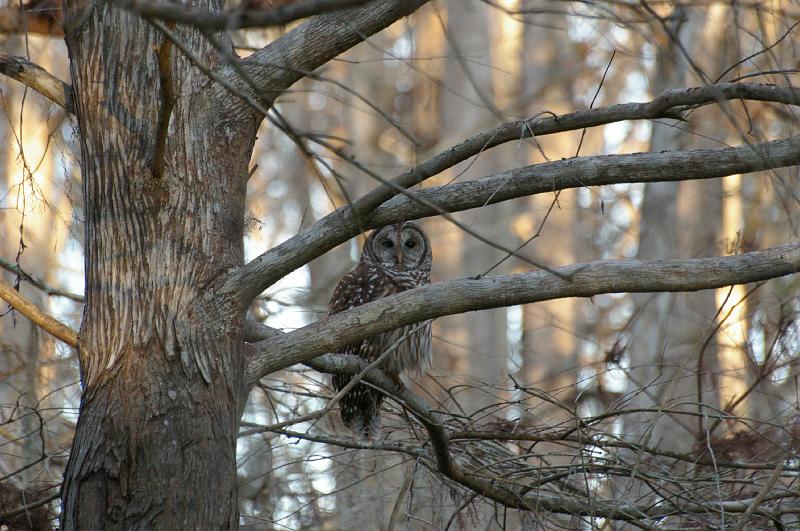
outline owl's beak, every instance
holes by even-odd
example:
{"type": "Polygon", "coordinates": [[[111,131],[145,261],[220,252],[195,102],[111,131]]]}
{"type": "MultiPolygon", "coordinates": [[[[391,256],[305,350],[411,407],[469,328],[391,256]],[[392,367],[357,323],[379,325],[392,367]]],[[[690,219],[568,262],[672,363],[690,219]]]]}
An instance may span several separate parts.
{"type": "Polygon", "coordinates": [[[396,239],[397,243],[395,250],[396,257],[398,265],[402,266],[403,262],[403,247],[401,239],[401,235],[400,226],[398,226],[397,235],[396,239]]]}

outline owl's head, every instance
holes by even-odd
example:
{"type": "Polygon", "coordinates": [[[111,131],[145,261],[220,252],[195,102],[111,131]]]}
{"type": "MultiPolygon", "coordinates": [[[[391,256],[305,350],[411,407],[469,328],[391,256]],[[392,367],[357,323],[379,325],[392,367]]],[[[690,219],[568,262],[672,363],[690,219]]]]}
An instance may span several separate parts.
{"type": "Polygon", "coordinates": [[[419,226],[410,222],[403,222],[378,229],[370,233],[364,245],[362,255],[362,261],[378,264],[397,269],[413,270],[422,269],[430,270],[432,255],[429,241],[426,235],[419,226]]]}

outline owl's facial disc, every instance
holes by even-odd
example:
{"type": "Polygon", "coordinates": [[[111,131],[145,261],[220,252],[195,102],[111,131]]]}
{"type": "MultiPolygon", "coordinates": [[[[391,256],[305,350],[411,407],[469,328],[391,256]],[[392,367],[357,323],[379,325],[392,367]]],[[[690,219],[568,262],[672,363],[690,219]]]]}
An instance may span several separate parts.
{"type": "Polygon", "coordinates": [[[394,267],[397,263],[396,226],[389,226],[381,229],[366,244],[370,247],[366,249],[375,261],[381,264],[394,267]]]}
{"type": "Polygon", "coordinates": [[[390,267],[409,269],[417,267],[425,257],[426,249],[426,242],[420,230],[413,225],[403,224],[397,224],[382,228],[368,240],[365,250],[371,260],[390,267]]]}

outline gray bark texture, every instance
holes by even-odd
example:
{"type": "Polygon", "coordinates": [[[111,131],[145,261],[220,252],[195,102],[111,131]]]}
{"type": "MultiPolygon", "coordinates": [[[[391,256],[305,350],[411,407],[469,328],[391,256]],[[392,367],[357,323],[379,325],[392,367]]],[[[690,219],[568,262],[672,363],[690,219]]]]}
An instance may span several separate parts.
{"type": "MultiPolygon", "coordinates": [[[[205,528],[235,528],[238,524],[235,459],[237,414],[243,390],[242,313],[235,304],[207,296],[204,288],[225,270],[242,264],[244,190],[257,121],[227,118],[233,97],[223,94],[143,20],[105,3],[71,3],[66,35],[71,61],[71,74],[81,142],[84,196],[86,205],[85,236],[86,304],[78,343],[84,388],[76,436],[63,484],[62,529],[205,528]],[[174,95],[165,150],[157,145],[159,117],[168,101],[164,86],[170,85],[174,95]]],[[[179,34],[207,64],[218,63],[217,52],[194,31],[179,34]]]]}

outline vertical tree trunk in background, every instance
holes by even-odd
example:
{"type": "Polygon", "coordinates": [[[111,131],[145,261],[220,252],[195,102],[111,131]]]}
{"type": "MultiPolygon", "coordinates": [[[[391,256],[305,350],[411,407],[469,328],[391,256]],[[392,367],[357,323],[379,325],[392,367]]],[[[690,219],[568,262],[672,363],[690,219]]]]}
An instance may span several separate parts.
{"type": "MultiPolygon", "coordinates": [[[[440,73],[443,84],[438,90],[438,149],[454,144],[474,133],[502,122],[505,118],[494,112],[496,104],[493,83],[492,47],[498,44],[492,37],[493,26],[496,22],[494,9],[479,1],[449,0],[445,3],[446,11],[438,10],[447,17],[437,23],[444,24],[442,50],[430,49],[429,57],[443,56],[440,73]]],[[[445,387],[459,386],[455,398],[460,405],[453,405],[447,395],[440,398],[456,412],[462,407],[468,416],[496,401],[495,394],[502,394],[495,386],[507,384],[508,343],[507,338],[507,309],[501,308],[436,319],[434,323],[434,353],[436,372],[442,374],[440,381],[445,387]]],[[[504,255],[446,221],[437,219],[432,221],[434,246],[446,252],[434,254],[434,273],[440,275],[438,279],[471,276],[484,273],[504,255]]],[[[508,246],[514,245],[508,232],[508,204],[499,204],[476,211],[456,214],[457,219],[478,233],[508,246]]],[[[459,182],[486,175],[496,170],[498,157],[509,152],[502,147],[498,147],[444,172],[437,184],[445,184],[455,178],[459,182]]],[[[446,489],[439,487],[438,497],[433,500],[435,506],[431,516],[439,526],[444,526],[455,507],[446,489]]],[[[491,525],[493,506],[475,499],[469,510],[470,525],[480,528],[491,525]]],[[[491,273],[502,273],[502,268],[491,273]]]]}
{"type": "MultiPolygon", "coordinates": [[[[561,389],[574,390],[577,377],[576,313],[578,309],[576,299],[562,299],[523,306],[523,377],[525,383],[549,392],[561,389]]],[[[526,118],[545,111],[560,114],[575,108],[572,83],[575,76],[565,75],[564,68],[578,68],[578,59],[569,43],[567,18],[565,14],[537,15],[534,24],[526,24],[524,30],[524,45],[522,49],[523,92],[529,102],[525,109],[526,118]]],[[[519,214],[512,228],[523,241],[529,238],[542,226],[542,234],[525,248],[528,254],[543,263],[554,267],[575,262],[577,232],[576,195],[575,190],[565,190],[558,195],[557,203],[555,194],[541,194],[525,200],[525,211],[519,214]]],[[[534,162],[544,162],[542,152],[551,160],[575,156],[575,151],[580,139],[580,131],[526,141],[525,153],[534,162]]],[[[544,10],[549,2],[543,0],[527,7],[544,10]]],[[[559,398],[572,404],[573,400],[560,394],[559,398]]],[[[585,153],[593,152],[592,147],[584,144],[585,153]]]]}
{"type": "MultiPolygon", "coordinates": [[[[446,89],[442,91],[441,118],[442,138],[462,138],[473,132],[502,121],[502,117],[494,115],[490,108],[494,106],[492,85],[490,25],[492,10],[482,2],[451,0],[447,3],[447,23],[446,36],[448,47],[445,69],[446,89]]],[[[465,377],[468,384],[486,383],[491,386],[505,383],[508,348],[506,308],[442,318],[442,327],[448,327],[445,333],[455,344],[449,349],[452,359],[450,373],[465,377]]],[[[448,276],[457,277],[483,274],[504,255],[449,224],[445,228],[446,248],[454,251],[448,256],[435,257],[435,267],[450,272],[448,276]]],[[[477,232],[496,241],[508,242],[507,205],[496,205],[457,216],[461,221],[477,232]]],[[[498,150],[493,150],[456,167],[449,175],[452,179],[470,165],[468,172],[458,177],[459,181],[491,173],[498,150]]],[[[486,405],[484,391],[465,391],[458,396],[468,413],[486,405]]]]}
{"type": "MultiPolygon", "coordinates": [[[[724,407],[728,404],[732,404],[745,395],[749,386],[749,366],[747,356],[748,327],[747,312],[750,301],[744,300],[747,290],[746,285],[739,285],[717,290],[716,304],[721,310],[717,321],[722,321],[720,329],[716,336],[717,342],[719,375],[717,379],[719,391],[719,401],[724,407]]],[[[721,212],[720,241],[710,249],[710,253],[717,254],[721,252],[729,254],[742,252],[741,241],[743,234],[742,175],[732,175],[719,180],[722,190],[716,189],[720,194],[721,212]]],[[[749,409],[749,404],[757,397],[751,397],[726,411],[744,417],[750,417],[752,413],[749,409]]]]}
{"type": "MultiPolygon", "coordinates": [[[[643,389],[638,402],[641,407],[665,407],[675,400],[682,402],[695,395],[697,388],[695,373],[697,366],[697,355],[702,345],[702,335],[710,330],[708,322],[698,321],[697,315],[713,315],[713,293],[684,294],[633,295],[636,316],[631,329],[631,342],[628,350],[632,367],[630,373],[632,392],[643,389]]],[[[695,234],[704,223],[713,231],[718,224],[710,198],[704,193],[697,199],[705,205],[683,203],[682,212],[678,212],[678,185],[671,183],[646,183],[641,207],[640,232],[637,257],[641,259],[653,258],[664,259],[677,258],[688,249],[706,243],[706,239],[695,234]],[[690,223],[684,219],[688,216],[703,216],[703,220],[690,223]],[[680,226],[693,234],[677,234],[680,226]]],[[[691,449],[696,426],[685,417],[675,418],[668,415],[653,415],[631,416],[628,432],[632,437],[640,437],[645,444],[657,445],[665,442],[671,450],[681,452],[691,449]]],[[[651,94],[657,95],[668,89],[686,85],[688,65],[675,42],[669,40],[660,27],[655,27],[655,32],[664,43],[660,48],[651,84],[651,94]]],[[[676,8],[674,20],[679,21],[671,29],[686,50],[694,50],[698,34],[703,28],[703,14],[686,8],[676,8]]],[[[689,137],[679,128],[653,122],[650,151],[654,152],[687,148],[689,137]]],[[[715,354],[711,345],[705,355],[712,359],[715,354]]]]}
{"type": "MultiPolygon", "coordinates": [[[[81,143],[85,211],[86,301],[79,342],[82,379],[84,387],[77,430],[62,489],[62,529],[98,530],[115,528],[222,529],[238,527],[235,450],[239,407],[243,388],[242,311],[232,304],[213,301],[207,286],[227,269],[241,264],[246,166],[254,142],[256,121],[235,101],[208,83],[208,79],[140,18],[103,3],[70,3],[65,26],[81,143]],[[175,98],[163,157],[159,156],[158,125],[171,86],[175,98]],[[164,80],[159,82],[159,51],[164,80]]],[[[207,64],[217,64],[216,54],[198,33],[177,30],[185,43],[207,64]]],[[[219,9],[221,5],[200,4],[200,9],[219,9]]]]}
{"type": "MultiPolygon", "coordinates": [[[[433,4],[421,8],[413,17],[415,56],[421,59],[414,63],[415,75],[415,84],[410,96],[412,100],[411,115],[413,135],[420,146],[416,154],[416,163],[424,160],[442,147],[441,106],[444,90],[437,82],[445,81],[443,73],[447,62],[447,44],[443,22],[440,17],[443,11],[440,6],[433,4]]],[[[410,462],[405,465],[404,476],[414,476],[399,513],[406,519],[397,521],[394,528],[412,531],[426,531],[432,527],[437,529],[445,526],[456,504],[446,490],[442,488],[442,479],[426,468],[410,462]]],[[[434,264],[432,272],[434,282],[452,278],[448,265],[452,263],[450,250],[460,248],[460,239],[456,237],[456,245],[441,244],[442,240],[454,234],[452,224],[439,218],[429,218],[423,222],[433,247],[434,264]]],[[[452,345],[442,340],[449,332],[445,330],[452,324],[438,319],[433,321],[433,359],[430,375],[446,385],[452,384],[449,378],[451,368],[455,362],[452,345]]],[[[442,400],[448,400],[440,386],[424,377],[422,384],[428,392],[442,400]]],[[[443,183],[435,177],[430,182],[443,183]]]]}
{"type": "MultiPolygon", "coordinates": [[[[800,379],[800,364],[790,363],[788,368],[783,370],[773,370],[786,362],[778,356],[784,344],[791,341],[776,341],[780,335],[786,333],[785,327],[791,320],[792,310],[790,305],[775,302],[782,300],[793,282],[790,278],[768,283],[750,294],[747,304],[748,351],[756,365],[754,377],[759,377],[761,370],[771,370],[770,374],[757,383],[755,389],[747,398],[746,409],[748,416],[760,419],[776,419],[786,414],[786,396],[796,396],[798,383],[800,379]]],[[[780,241],[789,241],[796,238],[800,229],[800,210],[795,202],[790,205],[781,198],[785,190],[800,190],[800,176],[795,168],[776,170],[768,183],[744,174],[741,180],[742,187],[740,191],[744,212],[742,246],[745,251],[755,248],[766,248],[780,241]]],[[[765,35],[764,42],[777,42],[790,27],[793,22],[777,13],[763,14],[758,19],[752,14],[747,21],[753,26],[756,22],[765,35]]],[[[761,109],[771,117],[772,134],[791,134],[796,125],[793,121],[783,121],[772,108],[761,109]]],[[[765,70],[785,56],[769,54],[759,62],[758,66],[765,65],[765,70]]],[[[778,74],[771,80],[777,83],[788,82],[784,74],[778,74]]]]}
{"type": "MultiPolygon", "coordinates": [[[[392,126],[365,104],[366,100],[391,116],[395,91],[393,86],[386,86],[393,77],[389,72],[390,64],[386,62],[384,50],[391,48],[392,38],[384,34],[371,38],[369,42],[358,45],[347,56],[354,63],[349,66],[347,85],[362,98],[351,97],[346,111],[347,135],[360,152],[359,161],[378,174],[387,177],[395,174],[398,163],[394,156],[381,148],[381,135],[392,126]]],[[[339,529],[381,529],[388,524],[396,496],[402,482],[402,470],[396,466],[400,460],[398,456],[371,450],[352,450],[344,452],[339,448],[331,448],[331,452],[340,454],[333,471],[336,481],[336,488],[341,490],[336,495],[336,519],[339,529]]],[[[376,186],[377,182],[362,173],[344,184],[349,198],[360,197],[376,186]]],[[[382,436],[391,439],[387,426],[387,420],[384,415],[382,436]]],[[[349,167],[345,175],[356,175],[349,167]]]]}
{"type": "MultiPolygon", "coordinates": [[[[716,397],[710,404],[724,407],[747,392],[750,368],[745,350],[748,338],[746,313],[749,300],[742,301],[748,286],[739,285],[716,290],[715,300],[707,293],[702,315],[710,319],[720,309],[716,321],[721,325],[715,336],[716,356],[706,356],[707,367],[714,372],[713,387],[716,397]]],[[[681,183],[681,194],[694,201],[693,215],[686,220],[699,231],[694,231],[696,242],[691,255],[703,257],[742,251],[737,233],[743,228],[741,193],[742,175],[732,175],[722,179],[691,183],[681,183]]],[[[697,54],[698,66],[714,77],[742,56],[735,38],[738,13],[728,6],[716,5],[709,9],[699,49],[716,51],[711,54],[697,54]]],[[[719,127],[705,109],[695,119],[698,124],[697,130],[702,136],[695,143],[701,147],[710,147],[719,143],[705,140],[710,137],[727,143],[743,141],[743,135],[734,132],[723,138],[719,127]]],[[[756,393],[740,404],[731,412],[744,417],[751,416],[747,406],[760,396],[756,393]]],[[[731,115],[738,114],[738,123],[745,123],[748,118],[738,111],[736,104],[729,107],[731,115]]],[[[734,130],[730,125],[726,130],[734,130]]]]}
{"type": "Polygon", "coordinates": [[[424,7],[417,12],[414,18],[414,44],[416,57],[420,58],[414,66],[416,72],[415,85],[411,96],[413,103],[411,111],[412,129],[415,137],[423,149],[436,145],[441,136],[441,124],[438,118],[441,114],[440,107],[443,89],[435,82],[443,79],[444,62],[442,58],[445,54],[446,42],[442,22],[439,16],[440,10],[434,5],[424,7]]]}

